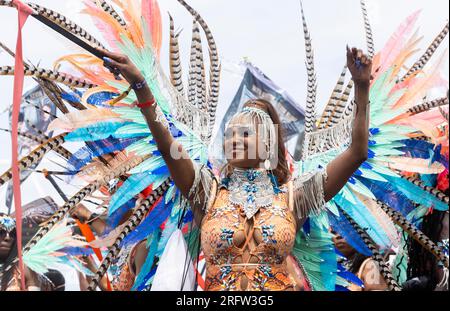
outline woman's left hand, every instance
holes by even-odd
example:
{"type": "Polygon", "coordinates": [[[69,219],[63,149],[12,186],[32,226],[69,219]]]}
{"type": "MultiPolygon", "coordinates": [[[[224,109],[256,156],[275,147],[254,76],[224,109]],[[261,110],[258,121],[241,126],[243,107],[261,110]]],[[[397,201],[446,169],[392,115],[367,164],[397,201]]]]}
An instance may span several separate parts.
{"type": "Polygon", "coordinates": [[[357,86],[369,86],[372,76],[371,77],[372,71],[372,61],[369,56],[363,53],[363,51],[355,48],[350,49],[347,45],[347,65],[351,73],[353,80],[357,86]]]}

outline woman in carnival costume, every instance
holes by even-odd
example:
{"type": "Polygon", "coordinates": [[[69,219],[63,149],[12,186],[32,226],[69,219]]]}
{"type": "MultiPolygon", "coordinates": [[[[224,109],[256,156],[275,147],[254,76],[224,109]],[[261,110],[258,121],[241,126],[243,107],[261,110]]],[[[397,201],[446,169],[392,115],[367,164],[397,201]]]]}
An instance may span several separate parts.
{"type": "MultiPolygon", "coordinates": [[[[77,44],[94,53],[69,55],[59,59],[54,71],[29,68],[24,73],[58,83],[59,104],[68,103],[79,111],[67,112],[49,126],[51,130],[59,129],[64,132],[40,146],[37,151],[57,150],[64,142],[85,142],[85,146],[68,158],[68,170],[89,184],[66,202],[24,249],[29,252],[81,201],[103,187],[121,184],[106,200],[110,230],[89,245],[94,248],[107,248],[108,252],[89,287],[95,289],[122,248],[131,249],[146,239],[147,256],[135,278],[132,290],[193,289],[197,278],[193,269],[202,250],[206,261],[206,282],[204,288],[210,290],[299,290],[286,260],[293,257],[312,290],[342,290],[358,279],[338,267],[336,252],[328,229],[330,225],[360,253],[374,258],[389,290],[401,290],[379,252],[398,244],[398,229],[411,235],[447,267],[449,262],[439,247],[413,228],[405,217],[414,210],[412,202],[445,211],[447,196],[405,176],[402,172],[436,174],[443,172],[443,165],[405,154],[420,131],[413,125],[410,109],[424,92],[436,84],[441,61],[423,77],[420,73],[435,50],[429,51],[405,76],[400,76],[407,60],[414,52],[417,37],[409,37],[416,14],[409,19],[378,54],[374,55],[373,38],[365,7],[362,0],[368,46],[368,56],[360,50],[347,48],[347,63],[322,117],[316,120],[316,79],[310,34],[303,14],[307,62],[308,88],[302,161],[289,164],[282,138],[281,124],[273,106],[263,99],[250,100],[230,121],[225,132],[224,151],[228,162],[218,177],[213,174],[208,153],[218,102],[220,78],[220,62],[214,37],[202,17],[183,0],[178,0],[195,19],[188,89],[183,85],[178,38],[171,16],[171,46],[170,79],[159,66],[162,35],[161,17],[156,0],[110,2],[99,0],[86,3],[84,12],[91,15],[102,32],[110,50],[79,26],[55,12],[34,4],[28,4],[32,10],[61,33],[75,35],[77,44]],[[205,33],[209,49],[210,77],[208,86],[199,25],[205,33]],[[58,71],[66,66],[78,76],[74,77],[58,71]],[[353,75],[351,81],[344,87],[347,70],[353,75]],[[137,201],[136,196],[148,188],[143,200],[137,201]],[[103,156],[113,155],[111,160],[105,162],[103,156]],[[348,100],[354,87],[354,100],[348,100]]],[[[10,173],[0,176],[1,185],[10,179],[10,173]]],[[[29,167],[33,161],[19,162],[21,169],[29,167]]],[[[11,68],[2,68],[0,74],[13,74],[11,68]]],[[[0,1],[0,5],[11,5],[11,1],[0,1]]]]}
{"type": "Polygon", "coordinates": [[[324,208],[325,203],[332,199],[367,158],[368,140],[368,113],[371,61],[360,49],[347,50],[347,64],[355,82],[356,108],[352,144],[340,157],[330,163],[327,168],[292,180],[286,159],[279,118],[271,104],[263,100],[253,100],[245,104],[243,111],[232,118],[226,130],[224,146],[228,162],[223,179],[217,180],[208,166],[195,164],[183,148],[173,137],[163,123],[157,120],[156,101],[141,72],[125,55],[106,53],[106,65],[116,68],[135,89],[139,107],[147,121],[153,137],[175,183],[192,207],[195,219],[200,226],[202,248],[205,254],[207,265],[206,290],[293,290],[295,285],[288,272],[285,259],[292,251],[297,231],[309,216],[319,214],[324,208]]]}

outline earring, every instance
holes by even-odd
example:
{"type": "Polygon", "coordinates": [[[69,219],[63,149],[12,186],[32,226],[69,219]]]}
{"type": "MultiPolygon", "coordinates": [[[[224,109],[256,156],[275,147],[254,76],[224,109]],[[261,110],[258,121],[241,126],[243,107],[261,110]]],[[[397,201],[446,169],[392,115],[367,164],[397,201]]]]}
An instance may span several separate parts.
{"type": "Polygon", "coordinates": [[[271,166],[271,163],[269,159],[268,159],[267,160],[266,159],[264,163],[264,167],[266,170],[270,170],[271,166]]]}

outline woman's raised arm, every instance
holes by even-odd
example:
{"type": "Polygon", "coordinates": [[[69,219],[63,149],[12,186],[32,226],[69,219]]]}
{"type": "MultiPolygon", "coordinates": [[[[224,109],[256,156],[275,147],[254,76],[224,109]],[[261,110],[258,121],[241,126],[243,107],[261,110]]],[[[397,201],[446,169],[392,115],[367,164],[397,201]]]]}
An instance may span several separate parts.
{"type": "Polygon", "coordinates": [[[128,81],[135,91],[142,112],[147,122],[158,149],[168,167],[171,176],[175,184],[180,190],[185,197],[190,199],[190,191],[194,183],[196,175],[193,161],[189,157],[189,156],[180,143],[175,140],[170,132],[163,123],[157,121],[157,117],[156,104],[149,104],[154,102],[154,97],[143,76],[139,69],[135,66],[127,56],[109,52],[105,52],[107,58],[104,59],[105,65],[113,71],[119,71],[126,80],[128,81]]]}
{"type": "Polygon", "coordinates": [[[353,80],[355,84],[355,94],[356,114],[353,125],[352,138],[351,146],[347,150],[334,160],[327,166],[327,181],[324,187],[325,201],[330,201],[345,185],[357,169],[367,160],[368,154],[369,122],[369,115],[370,111],[369,102],[369,95],[372,65],[372,60],[361,51],[354,48],[350,50],[347,46],[347,65],[352,75],[353,80]]]}

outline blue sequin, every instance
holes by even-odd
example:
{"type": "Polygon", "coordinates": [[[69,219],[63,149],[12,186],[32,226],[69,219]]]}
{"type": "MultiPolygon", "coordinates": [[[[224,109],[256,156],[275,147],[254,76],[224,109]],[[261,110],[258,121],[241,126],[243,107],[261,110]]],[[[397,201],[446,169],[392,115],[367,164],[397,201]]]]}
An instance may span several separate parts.
{"type": "Polygon", "coordinates": [[[378,128],[373,128],[369,129],[370,134],[372,135],[376,135],[380,133],[380,129],[378,128]]]}
{"type": "Polygon", "coordinates": [[[271,243],[275,244],[278,242],[274,239],[272,239],[274,235],[274,233],[275,225],[263,225],[262,228],[262,233],[263,241],[266,243],[271,243]]]}
{"type": "Polygon", "coordinates": [[[274,276],[272,272],[272,268],[270,266],[262,265],[263,266],[259,266],[259,270],[267,277],[272,278],[274,276]]]}
{"type": "Polygon", "coordinates": [[[233,245],[233,239],[234,231],[232,230],[223,228],[222,231],[221,236],[221,240],[227,242],[229,246],[233,245]]]}
{"type": "Polygon", "coordinates": [[[260,171],[253,170],[251,169],[246,172],[247,179],[252,182],[253,181],[255,181],[257,177],[258,177],[262,174],[261,173],[260,171]]]}
{"type": "Polygon", "coordinates": [[[221,273],[220,278],[223,279],[228,275],[230,274],[232,270],[231,266],[224,266],[220,268],[221,273]]]}

